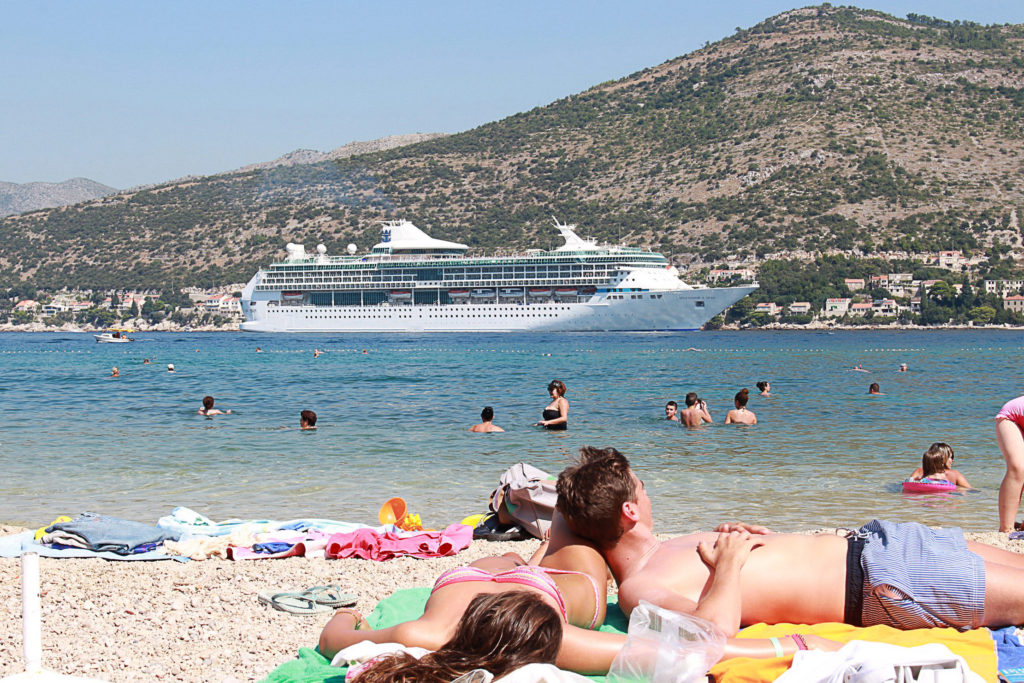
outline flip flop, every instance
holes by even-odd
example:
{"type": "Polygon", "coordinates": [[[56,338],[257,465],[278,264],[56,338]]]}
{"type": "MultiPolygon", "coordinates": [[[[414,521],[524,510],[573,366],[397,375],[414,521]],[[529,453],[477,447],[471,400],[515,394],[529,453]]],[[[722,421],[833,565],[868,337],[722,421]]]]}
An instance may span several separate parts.
{"type": "Polygon", "coordinates": [[[358,595],[352,594],[344,593],[340,587],[334,584],[312,587],[299,594],[312,599],[317,605],[324,605],[332,608],[347,607],[354,606],[358,601],[358,595]]]}
{"type": "Polygon", "coordinates": [[[290,592],[273,593],[269,592],[261,592],[258,596],[259,601],[276,609],[290,614],[303,615],[313,615],[333,611],[333,608],[327,605],[318,604],[315,600],[302,593],[290,592]]]}

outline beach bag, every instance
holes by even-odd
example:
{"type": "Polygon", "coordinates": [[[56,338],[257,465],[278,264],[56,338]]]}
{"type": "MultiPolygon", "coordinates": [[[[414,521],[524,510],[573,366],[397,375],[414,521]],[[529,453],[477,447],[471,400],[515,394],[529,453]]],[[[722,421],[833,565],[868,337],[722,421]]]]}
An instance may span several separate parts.
{"type": "Polygon", "coordinates": [[[540,469],[524,463],[518,463],[504,472],[499,480],[499,486],[491,493],[490,508],[497,514],[500,521],[505,524],[515,524],[534,537],[544,538],[549,531],[557,498],[555,478],[540,469]]]}

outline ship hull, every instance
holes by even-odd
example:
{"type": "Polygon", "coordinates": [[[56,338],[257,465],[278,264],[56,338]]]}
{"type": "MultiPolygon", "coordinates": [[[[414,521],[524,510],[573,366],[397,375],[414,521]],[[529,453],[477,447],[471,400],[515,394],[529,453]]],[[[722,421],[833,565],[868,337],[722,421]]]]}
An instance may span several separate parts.
{"type": "Polygon", "coordinates": [[[327,306],[295,305],[243,297],[243,309],[246,319],[240,327],[247,332],[326,333],[436,332],[508,332],[683,331],[700,329],[706,322],[754,290],[756,286],[638,292],[619,295],[624,298],[609,298],[604,292],[581,302],[551,302],[477,303],[472,301],[462,304],[398,304],[367,306],[327,306]]]}

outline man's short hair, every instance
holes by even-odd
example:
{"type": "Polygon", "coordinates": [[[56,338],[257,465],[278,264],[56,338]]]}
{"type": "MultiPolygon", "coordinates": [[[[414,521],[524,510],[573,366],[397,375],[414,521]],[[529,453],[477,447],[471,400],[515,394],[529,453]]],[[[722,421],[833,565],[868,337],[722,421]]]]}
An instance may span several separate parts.
{"type": "Polygon", "coordinates": [[[309,426],[316,426],[317,416],[315,412],[307,409],[308,410],[302,410],[300,414],[300,420],[304,422],[309,426]]]}
{"type": "Polygon", "coordinates": [[[671,407],[677,408],[678,406],[677,402],[673,400],[671,400],[667,402],[666,407],[672,406],[671,407]]]}
{"type": "Polygon", "coordinates": [[[698,396],[696,392],[689,392],[684,399],[687,406],[691,407],[696,404],[699,400],[698,396]]]}
{"type": "Polygon", "coordinates": [[[614,448],[601,449],[585,446],[580,449],[580,459],[562,471],[558,478],[556,507],[574,533],[603,547],[614,545],[623,533],[620,522],[620,513],[623,503],[637,500],[637,490],[627,458],[614,448]]]}
{"type": "Polygon", "coordinates": [[[485,406],[481,412],[481,420],[486,422],[493,420],[494,414],[492,406],[485,406]]]}

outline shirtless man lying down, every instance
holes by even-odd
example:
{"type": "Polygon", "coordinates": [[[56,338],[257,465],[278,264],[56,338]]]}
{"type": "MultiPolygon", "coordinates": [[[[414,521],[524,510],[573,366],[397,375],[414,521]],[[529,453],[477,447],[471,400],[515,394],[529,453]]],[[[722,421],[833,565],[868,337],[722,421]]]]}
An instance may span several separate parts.
{"type": "Polygon", "coordinates": [[[713,544],[719,535],[712,533],[686,535],[661,542],[653,534],[650,500],[643,484],[631,470],[627,459],[617,450],[584,447],[578,464],[568,467],[559,475],[557,508],[573,533],[596,544],[619,584],[619,604],[627,614],[643,599],[669,609],[695,614],[718,624],[730,636],[742,626],[756,622],[797,623],[845,622],[855,625],[887,624],[902,629],[948,626],[963,629],[1024,623],[1024,555],[965,540],[960,528],[933,530],[915,523],[897,524],[875,520],[849,536],[772,533],[762,527],[743,524],[722,524],[716,531],[750,533],[754,547],[745,564],[726,581],[712,582],[714,569],[703,563],[697,546],[713,544]]]}

